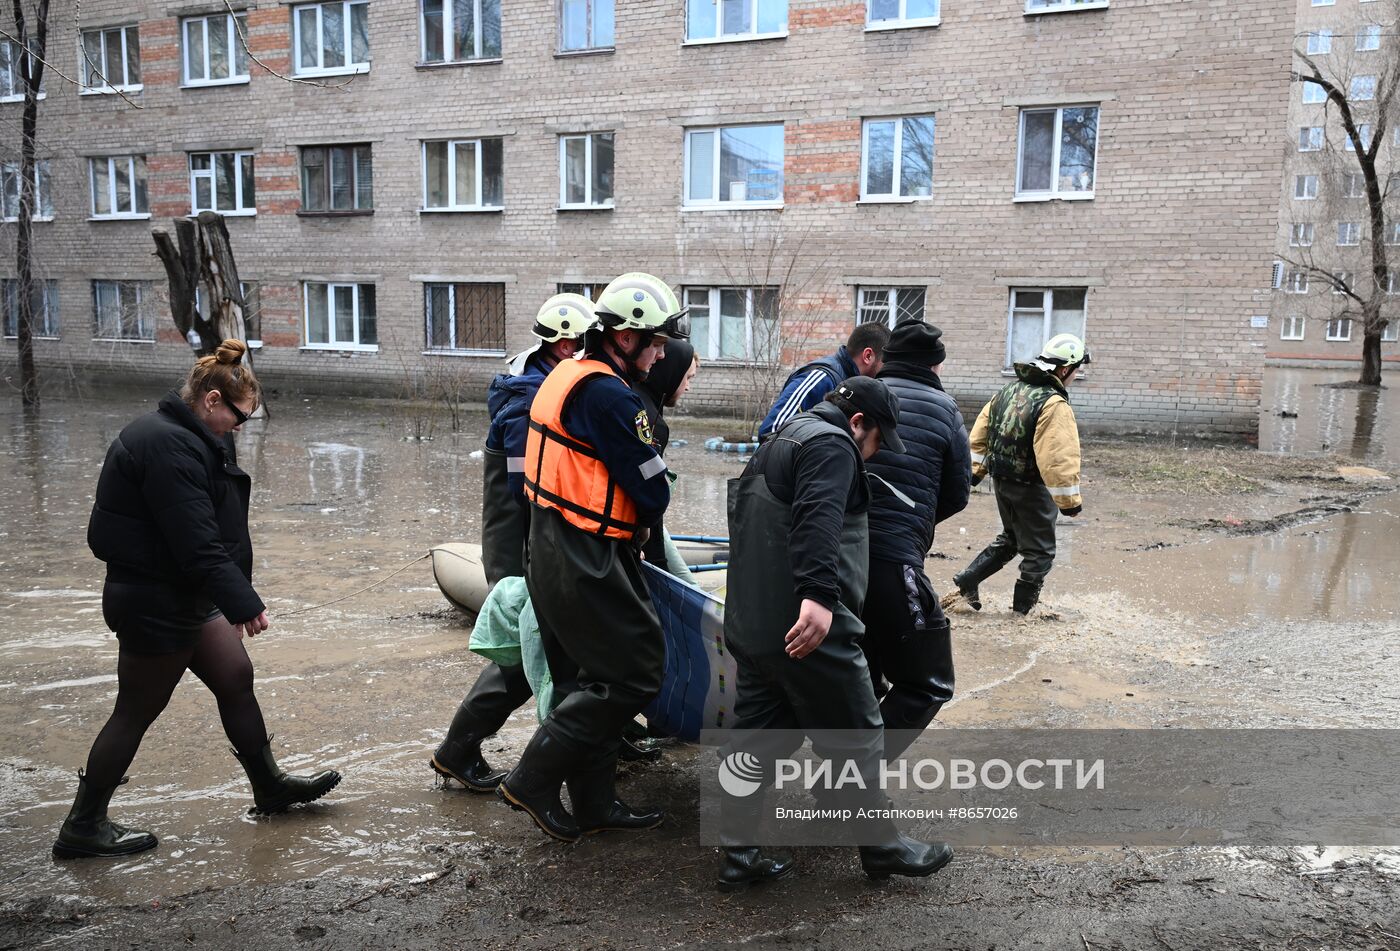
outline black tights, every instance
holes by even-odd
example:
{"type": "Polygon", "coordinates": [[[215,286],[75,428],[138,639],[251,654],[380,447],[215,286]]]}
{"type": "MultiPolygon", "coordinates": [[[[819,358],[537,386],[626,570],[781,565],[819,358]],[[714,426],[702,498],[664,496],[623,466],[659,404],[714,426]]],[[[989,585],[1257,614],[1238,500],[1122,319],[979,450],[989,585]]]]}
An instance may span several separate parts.
{"type": "Polygon", "coordinates": [[[118,694],[113,712],[92,746],[86,766],[86,778],[94,788],[115,787],[129,766],[147,729],[163,711],[186,669],[192,671],[215,695],[225,733],[239,754],[246,757],[258,753],[268,740],[264,720],[253,690],[254,670],[236,628],[220,616],[204,624],[195,647],[170,654],[146,655],[120,650],[118,665],[118,694]]]}

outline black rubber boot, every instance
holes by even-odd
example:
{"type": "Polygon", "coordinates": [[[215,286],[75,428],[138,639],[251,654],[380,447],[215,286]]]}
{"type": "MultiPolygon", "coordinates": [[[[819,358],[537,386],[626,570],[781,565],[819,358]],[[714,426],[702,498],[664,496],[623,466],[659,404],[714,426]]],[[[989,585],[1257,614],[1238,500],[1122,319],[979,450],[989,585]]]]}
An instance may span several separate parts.
{"type": "Polygon", "coordinates": [[[1026,616],[1039,600],[1040,586],[1018,579],[1014,587],[1012,611],[1026,616]]]}
{"type": "Polygon", "coordinates": [[[866,875],[875,880],[883,880],[892,875],[919,877],[931,875],[943,868],[953,858],[953,850],[945,842],[923,843],[896,832],[892,843],[884,846],[860,846],[859,851],[861,863],[866,875]]]}
{"type": "Polygon", "coordinates": [[[312,802],[320,798],[340,783],[342,774],[334,770],[324,770],[310,776],[286,774],[277,764],[271,749],[271,736],[268,741],[257,754],[246,758],[231,750],[245,770],[253,790],[255,804],[251,812],[255,814],[270,814],[282,812],[292,805],[312,802]]]}
{"type": "Polygon", "coordinates": [[[616,758],[610,758],[597,768],[570,776],[567,781],[574,818],[581,833],[585,835],[608,831],[638,831],[656,828],[664,822],[665,814],[659,810],[635,810],[616,796],[615,787],[616,758]]]}
{"type": "MultiPolygon", "coordinates": [[[[977,581],[973,581],[966,577],[966,573],[961,573],[954,576],[953,581],[961,598],[976,611],[980,611],[982,607],[977,581]]],[[[951,606],[955,599],[947,598],[941,605],[946,608],[951,606]]]]}
{"type": "Polygon", "coordinates": [[[485,793],[493,792],[507,772],[494,770],[481,753],[481,743],[496,731],[484,733],[468,702],[464,701],[458,709],[446,737],[430,759],[430,767],[444,779],[455,780],[471,791],[485,793]]]}
{"type": "Polygon", "coordinates": [[[619,758],[624,761],[633,762],[656,762],[662,757],[662,740],[645,737],[635,739],[624,737],[619,748],[619,758]]]}
{"type": "MultiPolygon", "coordinates": [[[[60,859],[87,857],[113,857],[129,855],[155,848],[159,841],[148,831],[128,828],[112,821],[107,815],[108,805],[116,787],[97,789],[90,785],[80,771],[78,789],[74,803],[52,847],[53,857],[60,859]]],[[[124,785],[128,780],[124,776],[117,785],[124,785]]]]}
{"type": "Polygon", "coordinates": [[[516,766],[496,788],[497,796],[513,808],[526,812],[542,831],[559,841],[574,842],[580,838],[581,832],[573,817],[564,807],[560,798],[560,790],[564,779],[582,759],[577,752],[553,735],[547,722],[537,730],[516,766]]]}
{"type": "Polygon", "coordinates": [[[739,891],[759,883],[781,879],[791,873],[796,865],[788,855],[779,853],[766,854],[757,846],[743,847],[726,847],[722,849],[717,882],[717,889],[723,892],[739,891]]]}

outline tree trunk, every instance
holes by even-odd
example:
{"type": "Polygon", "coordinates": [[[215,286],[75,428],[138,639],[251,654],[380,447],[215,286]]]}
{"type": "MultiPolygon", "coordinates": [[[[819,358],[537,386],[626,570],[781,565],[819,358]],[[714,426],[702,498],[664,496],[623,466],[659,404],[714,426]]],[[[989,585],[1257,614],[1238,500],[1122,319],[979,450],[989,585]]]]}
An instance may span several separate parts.
{"type": "Polygon", "coordinates": [[[40,0],[36,13],[34,38],[31,42],[25,19],[22,0],[13,0],[16,31],[22,48],[12,70],[17,66],[24,81],[25,94],[22,120],[19,217],[17,233],[17,338],[20,369],[22,402],[27,408],[40,405],[40,387],[33,349],[33,216],[37,199],[35,179],[38,95],[42,83],[45,59],[49,0],[40,0]]]}
{"type": "Polygon", "coordinates": [[[1378,326],[1373,327],[1368,320],[1363,333],[1361,373],[1357,383],[1364,385],[1380,386],[1382,377],[1381,342],[1381,331],[1378,326]]]}

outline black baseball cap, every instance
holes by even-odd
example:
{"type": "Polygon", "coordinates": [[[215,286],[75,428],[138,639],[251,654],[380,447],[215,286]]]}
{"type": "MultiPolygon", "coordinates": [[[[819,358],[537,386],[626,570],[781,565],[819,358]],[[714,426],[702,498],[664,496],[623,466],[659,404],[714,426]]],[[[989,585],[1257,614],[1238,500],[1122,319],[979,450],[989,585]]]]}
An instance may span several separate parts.
{"type": "Polygon", "coordinates": [[[881,433],[883,447],[897,453],[905,452],[905,446],[897,432],[899,405],[897,398],[882,381],[870,377],[856,376],[845,380],[837,386],[835,392],[875,422],[881,433]]]}

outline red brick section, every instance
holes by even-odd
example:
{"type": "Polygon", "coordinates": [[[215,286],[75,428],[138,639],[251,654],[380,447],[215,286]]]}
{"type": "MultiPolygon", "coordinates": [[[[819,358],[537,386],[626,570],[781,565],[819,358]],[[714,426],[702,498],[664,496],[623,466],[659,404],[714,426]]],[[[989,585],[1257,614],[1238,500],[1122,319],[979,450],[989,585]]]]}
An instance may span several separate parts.
{"type": "Polygon", "coordinates": [[[301,293],[299,285],[273,284],[261,284],[260,288],[262,331],[262,339],[265,347],[276,347],[295,348],[301,346],[301,293]]]}
{"type": "Polygon", "coordinates": [[[148,192],[152,216],[157,219],[187,216],[191,210],[191,199],[189,185],[188,160],[184,153],[147,154],[148,192]]]}
{"type": "Polygon", "coordinates": [[[866,15],[865,3],[834,5],[821,7],[789,9],[789,32],[801,29],[811,30],[825,28],[864,24],[866,15]]]}
{"type": "Polygon", "coordinates": [[[859,198],[859,182],[861,125],[859,119],[822,120],[801,122],[790,126],[787,135],[785,165],[786,179],[785,200],[793,204],[854,202],[859,198]]]}
{"type": "Polygon", "coordinates": [[[179,22],[176,18],[145,20],[140,23],[139,30],[142,82],[145,87],[175,87],[180,83],[180,65],[179,22]]]}
{"type": "MultiPolygon", "coordinates": [[[[275,5],[269,8],[249,11],[247,20],[248,34],[248,48],[252,55],[272,70],[284,76],[289,75],[291,68],[290,50],[291,42],[290,11],[286,6],[275,5]]],[[[255,63],[250,63],[250,74],[256,78],[260,72],[268,81],[276,78],[267,76],[255,63]]]]}
{"type": "Polygon", "coordinates": [[[300,209],[299,176],[296,149],[291,149],[283,151],[259,150],[255,156],[256,201],[259,214],[280,215],[294,215],[300,209]]]}

